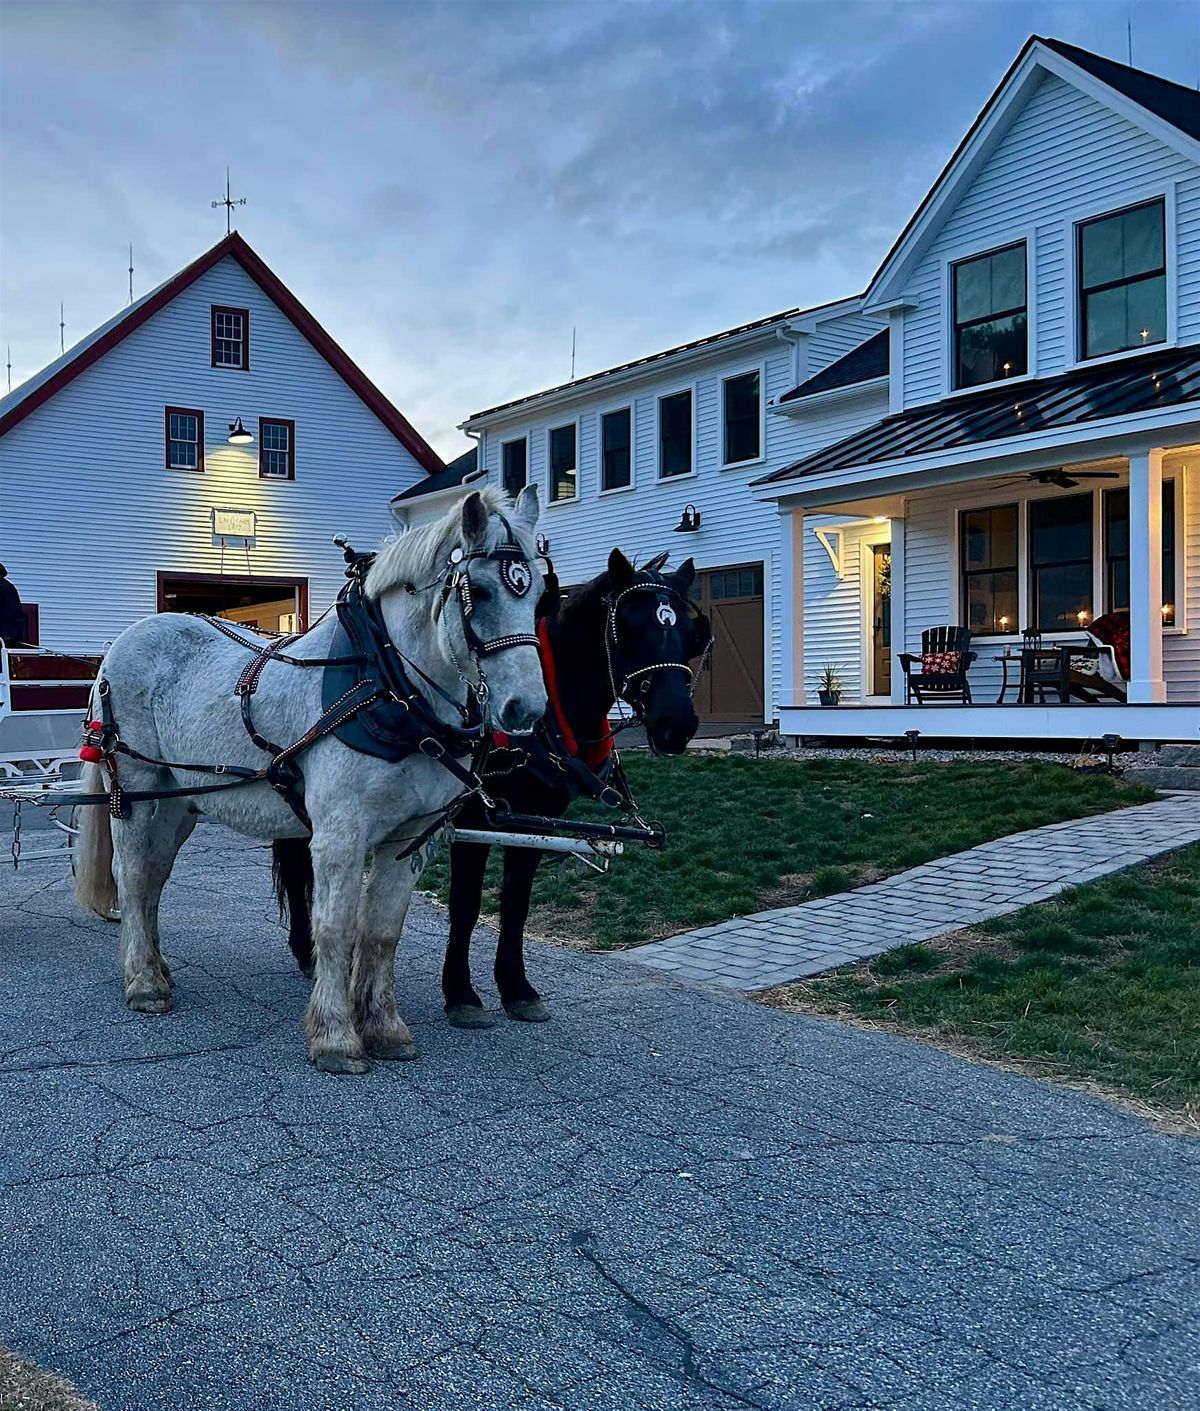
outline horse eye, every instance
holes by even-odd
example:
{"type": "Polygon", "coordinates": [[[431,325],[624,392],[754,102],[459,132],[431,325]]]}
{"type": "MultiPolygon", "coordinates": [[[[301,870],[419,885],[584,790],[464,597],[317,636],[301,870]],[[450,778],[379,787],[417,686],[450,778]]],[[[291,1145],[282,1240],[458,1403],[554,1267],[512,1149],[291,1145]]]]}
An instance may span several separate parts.
{"type": "Polygon", "coordinates": [[[492,590],[487,586],[472,584],[472,597],[477,602],[488,602],[492,600],[493,596],[492,590]]]}

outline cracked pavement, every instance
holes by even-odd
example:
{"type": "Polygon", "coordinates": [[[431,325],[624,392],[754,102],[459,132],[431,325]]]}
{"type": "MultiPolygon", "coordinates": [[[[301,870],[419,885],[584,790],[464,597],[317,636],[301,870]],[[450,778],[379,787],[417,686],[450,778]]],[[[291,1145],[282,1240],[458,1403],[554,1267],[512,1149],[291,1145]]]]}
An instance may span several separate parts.
{"type": "MultiPolygon", "coordinates": [[[[323,1076],[307,1065],[300,1022],[307,995],[274,914],[264,852],[208,824],[185,849],[163,905],[164,948],[178,981],[174,1014],[148,1018],[123,1010],[113,927],[75,911],[65,878],[53,863],[0,877],[0,1340],[67,1376],[106,1410],[479,1411],[711,1411],[893,1407],[905,1411],[1069,1411],[1200,1406],[1200,1142],[1162,1135],[1100,1101],[966,1062],[910,1041],[774,1011],[608,958],[531,944],[529,972],[555,1009],[551,1024],[463,1032],[443,1023],[437,982],[445,915],[423,902],[411,914],[399,958],[401,1009],[423,1051],[417,1063],[375,1066],[366,1079],[323,1076]]],[[[490,937],[479,933],[475,970],[490,974],[490,937]]]]}

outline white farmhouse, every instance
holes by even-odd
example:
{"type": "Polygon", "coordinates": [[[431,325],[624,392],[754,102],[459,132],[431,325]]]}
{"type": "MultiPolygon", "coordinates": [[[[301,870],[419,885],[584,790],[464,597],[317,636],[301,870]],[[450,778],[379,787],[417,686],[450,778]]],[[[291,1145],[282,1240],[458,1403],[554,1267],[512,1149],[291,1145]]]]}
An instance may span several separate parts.
{"type": "Polygon", "coordinates": [[[1030,39],[881,266],[861,300],[864,313],[889,321],[889,414],[822,450],[756,478],[753,494],[783,511],[783,683],[778,710],[783,731],[796,734],[1074,737],[1196,741],[1200,718],[1200,94],[1065,44],[1030,39]],[[832,549],[858,610],[844,637],[817,642],[812,626],[826,613],[825,597],[808,573],[810,539],[833,515],[845,526],[832,549]],[[1121,677],[1090,704],[1079,699],[1088,661],[1067,649],[1103,618],[1121,677]],[[886,595],[870,571],[860,576],[844,550],[851,537],[887,524],[886,595]],[[813,702],[813,667],[835,652],[853,685],[836,709],[813,702]],[[925,655],[947,644],[947,627],[970,631],[965,690],[941,690],[950,664],[925,655]],[[889,651],[880,650],[879,619],[890,627],[889,651]],[[1023,702],[1015,684],[1029,671],[1023,702]]]}
{"type": "Polygon", "coordinates": [[[358,547],[374,547],[392,527],[386,505],[397,490],[445,470],[439,457],[235,231],[157,289],[130,305],[0,402],[0,557],[29,607],[30,633],[40,644],[68,650],[98,649],[132,621],[157,610],[199,610],[275,630],[302,626],[332,601],[343,581],[341,559],[330,538],[344,532],[358,547]]]}

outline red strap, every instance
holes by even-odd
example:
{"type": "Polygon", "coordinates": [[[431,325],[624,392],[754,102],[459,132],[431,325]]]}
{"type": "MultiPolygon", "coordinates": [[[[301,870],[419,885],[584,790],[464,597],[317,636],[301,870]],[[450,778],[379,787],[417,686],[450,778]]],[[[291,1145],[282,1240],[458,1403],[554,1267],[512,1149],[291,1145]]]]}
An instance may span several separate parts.
{"type": "Polygon", "coordinates": [[[548,618],[541,618],[536,623],[535,630],[541,647],[543,671],[549,702],[556,723],[570,755],[581,757],[590,768],[597,769],[609,758],[613,750],[613,737],[607,719],[603,722],[601,738],[581,746],[569,724],[562,706],[555,661],[550,643],[548,618]]]}

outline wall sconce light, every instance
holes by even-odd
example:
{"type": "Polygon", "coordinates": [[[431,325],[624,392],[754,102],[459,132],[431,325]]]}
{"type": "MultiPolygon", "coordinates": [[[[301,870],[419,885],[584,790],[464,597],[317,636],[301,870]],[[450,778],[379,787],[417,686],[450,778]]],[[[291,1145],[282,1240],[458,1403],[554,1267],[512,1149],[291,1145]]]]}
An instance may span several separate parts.
{"type": "Polygon", "coordinates": [[[1161,607],[1161,613],[1163,625],[1168,626],[1173,625],[1175,621],[1175,603],[1163,603],[1161,607]]]}
{"type": "Polygon", "coordinates": [[[229,424],[229,434],[227,438],[228,445],[244,445],[253,444],[254,437],[244,426],[242,420],[239,415],[234,422],[229,424]]]}
{"type": "Polygon", "coordinates": [[[701,514],[694,504],[689,502],[683,509],[679,523],[674,528],[674,532],[688,533],[700,531],[701,526],[701,514]]]}

